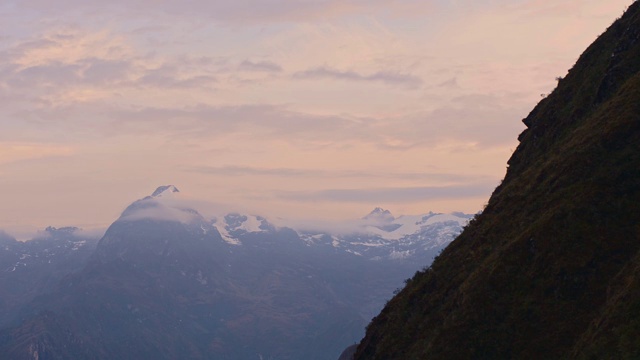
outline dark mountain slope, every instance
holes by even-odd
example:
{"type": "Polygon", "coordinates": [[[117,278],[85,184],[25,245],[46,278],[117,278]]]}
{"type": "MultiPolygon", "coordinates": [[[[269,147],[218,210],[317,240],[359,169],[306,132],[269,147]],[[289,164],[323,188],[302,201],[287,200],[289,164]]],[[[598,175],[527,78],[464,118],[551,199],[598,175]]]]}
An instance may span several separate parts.
{"type": "Polygon", "coordinates": [[[524,121],[528,128],[519,137],[521,144],[511,158],[505,179],[492,195],[486,208],[442,254],[427,271],[417,274],[371,323],[354,359],[384,359],[609,358],[640,358],[640,182],[640,4],[634,3],[580,58],[574,67],[549,96],[540,102],[524,121]]]}
{"type": "MultiPolygon", "coordinates": [[[[108,229],[91,254],[76,271],[62,275],[46,285],[48,290],[34,295],[10,314],[14,321],[6,327],[0,325],[0,359],[14,360],[25,359],[233,359],[301,359],[316,360],[335,359],[343,348],[361,337],[364,326],[403,279],[415,272],[415,264],[387,259],[373,260],[320,241],[338,241],[326,234],[314,239],[319,243],[303,241],[293,229],[264,226],[258,231],[252,231],[246,216],[229,216],[228,222],[237,226],[224,228],[225,239],[214,224],[180,202],[175,187],[162,186],[152,196],[133,202],[108,229]]],[[[9,247],[18,242],[12,239],[1,240],[9,247]]],[[[450,230],[451,225],[441,224],[437,229],[450,230]]]]}
{"type": "Polygon", "coordinates": [[[49,227],[36,238],[26,242],[18,241],[4,233],[0,229],[0,328],[9,325],[23,305],[53,288],[56,283],[71,272],[81,269],[94,250],[99,239],[85,234],[77,228],[71,227],[57,228],[49,227]]]}

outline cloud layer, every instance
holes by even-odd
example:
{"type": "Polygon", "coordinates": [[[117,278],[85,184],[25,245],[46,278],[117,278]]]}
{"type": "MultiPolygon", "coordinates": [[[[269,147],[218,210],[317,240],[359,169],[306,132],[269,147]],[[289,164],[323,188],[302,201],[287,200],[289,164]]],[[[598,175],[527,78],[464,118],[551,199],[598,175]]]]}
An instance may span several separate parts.
{"type": "Polygon", "coordinates": [[[478,211],[500,176],[523,128],[521,120],[566,71],[582,51],[630,2],[626,0],[492,1],[270,0],[211,1],[143,0],[122,1],[70,0],[59,1],[27,0],[0,3],[0,17],[5,31],[0,35],[0,186],[6,190],[0,203],[0,227],[38,225],[99,227],[113,221],[125,205],[163,183],[174,183],[206,200],[282,215],[309,213],[307,217],[353,217],[369,210],[370,205],[392,204],[406,213],[478,211]]]}
{"type": "Polygon", "coordinates": [[[373,204],[378,204],[400,202],[415,202],[419,203],[432,200],[443,199],[470,198],[482,197],[491,192],[495,188],[496,184],[491,181],[486,183],[445,186],[409,187],[386,188],[364,189],[331,189],[312,192],[283,192],[278,195],[283,198],[298,201],[302,201],[315,202],[319,201],[332,202],[351,202],[373,204]]]}

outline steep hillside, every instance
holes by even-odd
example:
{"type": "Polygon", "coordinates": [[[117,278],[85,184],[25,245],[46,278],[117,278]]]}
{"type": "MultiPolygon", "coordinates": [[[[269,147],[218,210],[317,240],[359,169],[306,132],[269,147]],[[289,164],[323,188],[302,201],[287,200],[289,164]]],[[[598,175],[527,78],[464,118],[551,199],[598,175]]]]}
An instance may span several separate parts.
{"type": "Polygon", "coordinates": [[[588,48],[565,78],[559,80],[558,87],[537,105],[524,122],[528,128],[519,137],[521,143],[511,158],[505,179],[492,195],[486,208],[442,254],[429,269],[416,275],[371,323],[354,359],[461,359],[640,358],[640,194],[640,10],[640,4],[635,3],[588,48]]]}

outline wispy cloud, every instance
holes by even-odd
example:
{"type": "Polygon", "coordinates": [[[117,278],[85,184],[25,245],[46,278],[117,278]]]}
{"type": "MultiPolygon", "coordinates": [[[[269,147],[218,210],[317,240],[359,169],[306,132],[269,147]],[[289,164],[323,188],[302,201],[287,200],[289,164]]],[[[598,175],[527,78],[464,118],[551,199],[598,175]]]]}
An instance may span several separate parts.
{"type": "Polygon", "coordinates": [[[362,126],[360,121],[347,117],[314,115],[292,111],[283,106],[264,104],[251,104],[232,106],[212,106],[203,104],[197,106],[177,108],[148,107],[137,109],[113,109],[107,114],[112,121],[125,128],[130,127],[138,128],[142,126],[172,131],[179,136],[199,137],[206,136],[221,136],[232,133],[245,133],[260,136],[268,135],[272,137],[294,140],[294,135],[327,139],[346,138],[354,139],[364,135],[358,133],[362,126]],[[164,126],[158,128],[159,123],[164,126]]]}
{"type": "Polygon", "coordinates": [[[111,60],[94,58],[87,58],[73,63],[65,63],[58,61],[52,61],[47,63],[21,68],[8,66],[0,71],[5,77],[5,82],[10,86],[20,89],[32,87],[36,84],[39,89],[48,87],[59,91],[70,86],[77,85],[103,86],[107,85],[120,83],[128,79],[128,75],[132,66],[128,61],[111,60]]]}
{"type": "Polygon", "coordinates": [[[122,221],[153,220],[160,221],[173,221],[187,224],[199,218],[199,214],[195,213],[188,208],[181,207],[182,201],[167,201],[151,199],[139,201],[134,208],[128,209],[119,220],[122,221]]]}
{"type": "Polygon", "coordinates": [[[2,1],[0,14],[3,30],[0,39],[0,187],[12,189],[0,203],[0,225],[43,221],[38,227],[78,220],[85,224],[107,224],[131,198],[134,189],[155,184],[156,179],[172,179],[208,199],[246,207],[268,208],[268,212],[348,215],[391,198],[418,213],[426,205],[440,211],[458,210],[475,211],[480,204],[479,186],[504,174],[504,164],[523,129],[522,118],[584,49],[631,2],[627,0],[490,1],[380,0],[126,0],[2,1]],[[458,191],[471,197],[430,201],[458,191]]]}
{"type": "Polygon", "coordinates": [[[416,180],[428,182],[449,183],[467,183],[470,181],[487,180],[485,179],[479,179],[478,176],[472,176],[456,174],[438,173],[432,173],[380,172],[368,171],[346,170],[341,171],[337,170],[289,168],[264,168],[258,167],[229,165],[227,166],[205,166],[189,167],[185,169],[188,172],[193,172],[210,175],[235,177],[233,176],[264,176],[290,178],[294,177],[299,178],[347,178],[360,179],[364,178],[369,179],[373,178],[382,179],[407,180],[416,180]]]}
{"type": "Polygon", "coordinates": [[[264,140],[276,140],[307,147],[315,143],[337,146],[351,144],[370,144],[382,149],[402,151],[418,147],[432,148],[446,142],[470,144],[477,148],[500,146],[511,141],[523,127],[519,119],[524,110],[517,107],[501,109],[499,99],[485,97],[483,106],[473,105],[477,98],[461,99],[456,103],[427,112],[412,113],[399,116],[378,118],[351,116],[347,114],[317,115],[293,110],[283,105],[257,104],[227,105],[214,106],[206,104],[173,107],[151,106],[142,107],[110,103],[102,101],[77,103],[66,106],[44,106],[21,110],[20,116],[29,122],[37,122],[41,128],[63,133],[67,136],[77,133],[98,137],[125,135],[138,132],[152,135],[171,136],[174,141],[220,138],[235,134],[243,134],[250,138],[264,140]],[[96,114],[89,120],[84,114],[96,114]],[[493,101],[495,106],[485,105],[493,101]],[[37,119],[52,119],[45,122],[37,119]]]}
{"type": "Polygon", "coordinates": [[[265,176],[288,177],[309,177],[322,176],[325,172],[305,169],[281,168],[263,168],[244,166],[238,166],[230,165],[219,167],[208,166],[190,167],[185,171],[218,176],[265,176]]]}
{"type": "Polygon", "coordinates": [[[166,89],[184,89],[207,88],[213,87],[218,81],[217,77],[210,75],[191,75],[181,76],[177,70],[177,69],[170,67],[163,67],[158,69],[154,69],[147,71],[140,77],[132,81],[131,85],[149,88],[166,89]]]}
{"type": "Polygon", "coordinates": [[[71,156],[74,152],[73,147],[66,145],[34,143],[21,143],[17,142],[5,143],[0,142],[0,164],[25,160],[30,159],[39,159],[63,156],[71,156]]]}
{"type": "Polygon", "coordinates": [[[244,60],[239,64],[238,69],[242,71],[264,72],[271,73],[278,73],[283,71],[283,67],[278,64],[270,61],[256,61],[256,62],[248,60],[244,60]]]}
{"type": "Polygon", "coordinates": [[[456,76],[450,79],[445,81],[438,84],[437,83],[437,87],[446,88],[457,88],[459,87],[456,76]]]}
{"type": "MultiPolygon", "coordinates": [[[[150,14],[166,14],[218,21],[224,23],[261,24],[277,22],[295,22],[335,18],[340,16],[356,14],[370,14],[385,7],[388,3],[383,0],[371,0],[367,1],[355,0],[324,0],[310,1],[288,0],[243,0],[231,2],[224,0],[193,0],[186,4],[182,1],[174,0],[163,0],[159,1],[145,0],[133,0],[129,1],[117,0],[106,3],[95,0],[70,0],[54,4],[48,1],[40,0],[23,0],[19,4],[24,7],[52,14],[64,14],[81,12],[90,14],[96,17],[106,12],[119,14],[123,16],[137,16],[141,17],[150,14]]],[[[413,13],[423,12],[432,9],[431,1],[418,2],[413,0],[404,2],[412,4],[411,9],[413,13]]],[[[393,7],[399,11],[407,7],[405,3],[393,7]]]]}
{"type": "Polygon", "coordinates": [[[307,202],[314,202],[318,201],[327,202],[351,202],[373,204],[396,202],[420,202],[429,200],[454,199],[480,197],[487,196],[496,185],[496,183],[490,182],[473,184],[446,186],[408,187],[399,187],[364,189],[330,189],[318,191],[306,192],[281,192],[277,194],[278,197],[287,200],[307,202]]]}
{"type": "Polygon", "coordinates": [[[296,73],[292,76],[297,79],[332,79],[348,81],[365,82],[379,82],[388,85],[400,86],[412,89],[416,89],[423,85],[423,81],[420,77],[413,75],[387,71],[379,71],[368,75],[364,75],[352,70],[347,71],[343,71],[327,67],[318,67],[296,73]]]}

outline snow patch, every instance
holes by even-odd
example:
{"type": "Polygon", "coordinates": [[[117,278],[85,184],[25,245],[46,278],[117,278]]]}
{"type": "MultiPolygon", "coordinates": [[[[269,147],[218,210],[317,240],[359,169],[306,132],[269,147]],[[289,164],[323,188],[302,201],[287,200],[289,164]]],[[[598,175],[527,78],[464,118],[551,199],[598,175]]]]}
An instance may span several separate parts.
{"type": "Polygon", "coordinates": [[[393,260],[401,260],[410,257],[413,253],[414,252],[410,250],[402,251],[395,251],[395,250],[390,253],[389,258],[393,260]]]}
{"type": "Polygon", "coordinates": [[[82,240],[74,242],[74,244],[72,248],[73,251],[78,250],[86,244],[86,240],[82,240]]]}
{"type": "Polygon", "coordinates": [[[224,241],[232,245],[241,245],[241,242],[230,235],[227,230],[225,224],[220,224],[214,223],[213,226],[217,229],[221,236],[224,241]]]}
{"type": "Polygon", "coordinates": [[[241,229],[246,231],[247,232],[260,232],[264,231],[259,227],[263,224],[262,223],[256,216],[249,215],[251,216],[247,216],[247,220],[243,222],[239,228],[237,229],[241,229]]]}
{"type": "Polygon", "coordinates": [[[393,231],[388,232],[380,229],[374,226],[368,226],[365,228],[367,232],[377,235],[386,240],[399,240],[406,236],[420,232],[423,227],[451,221],[455,222],[460,226],[464,226],[469,220],[452,214],[430,214],[428,215],[404,215],[397,218],[392,222],[395,224],[401,225],[393,231]]]}

